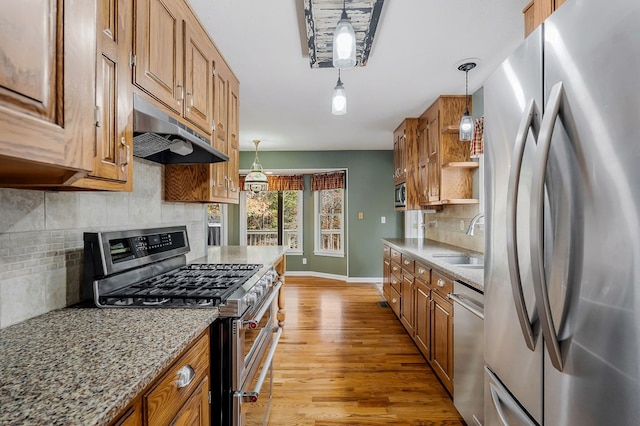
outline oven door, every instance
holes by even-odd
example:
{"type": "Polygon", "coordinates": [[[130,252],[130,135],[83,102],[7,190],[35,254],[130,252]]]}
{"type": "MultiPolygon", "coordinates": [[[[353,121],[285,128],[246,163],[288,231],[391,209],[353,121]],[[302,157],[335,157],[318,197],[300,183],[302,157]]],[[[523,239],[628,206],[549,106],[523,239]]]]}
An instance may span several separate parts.
{"type": "Polygon", "coordinates": [[[277,282],[263,300],[265,301],[242,318],[234,321],[233,358],[233,397],[234,425],[242,426],[266,424],[272,393],[272,362],[282,330],[277,324],[278,296],[282,283],[277,282]]]}

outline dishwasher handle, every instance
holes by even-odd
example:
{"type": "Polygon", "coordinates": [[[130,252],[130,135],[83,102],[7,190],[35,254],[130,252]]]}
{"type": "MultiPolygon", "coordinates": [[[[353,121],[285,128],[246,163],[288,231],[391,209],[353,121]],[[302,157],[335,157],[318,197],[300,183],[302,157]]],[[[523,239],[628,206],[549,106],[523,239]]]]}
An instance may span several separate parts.
{"type": "Polygon", "coordinates": [[[449,298],[476,316],[483,320],[484,320],[484,305],[478,301],[464,294],[458,293],[449,293],[449,298]]]}

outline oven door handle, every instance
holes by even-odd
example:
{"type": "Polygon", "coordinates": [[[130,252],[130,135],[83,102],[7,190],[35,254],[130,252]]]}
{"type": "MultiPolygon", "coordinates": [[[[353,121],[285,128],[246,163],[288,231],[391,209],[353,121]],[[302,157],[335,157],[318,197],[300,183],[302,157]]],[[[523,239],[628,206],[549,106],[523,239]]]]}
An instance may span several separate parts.
{"type": "Polygon", "coordinates": [[[282,282],[278,281],[275,285],[273,290],[266,302],[264,302],[261,308],[255,315],[252,319],[242,321],[243,327],[251,329],[256,329],[259,325],[259,324],[267,310],[269,309],[274,299],[278,294],[280,289],[282,286],[282,282]]]}
{"type": "Polygon", "coordinates": [[[283,330],[281,327],[277,327],[274,338],[269,351],[265,360],[264,366],[256,383],[256,385],[253,391],[247,392],[243,391],[239,392],[243,402],[250,402],[252,403],[257,402],[260,392],[270,368],[280,338],[283,330]]]}

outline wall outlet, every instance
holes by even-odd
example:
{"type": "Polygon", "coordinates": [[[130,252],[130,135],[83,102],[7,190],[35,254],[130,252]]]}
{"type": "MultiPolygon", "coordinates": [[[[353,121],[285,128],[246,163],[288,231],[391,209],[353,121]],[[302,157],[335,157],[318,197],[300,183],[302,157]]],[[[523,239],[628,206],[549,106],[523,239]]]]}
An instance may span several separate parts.
{"type": "Polygon", "coordinates": [[[305,265],[307,264],[307,260],[306,258],[302,258],[302,264],[305,265]]]}
{"type": "Polygon", "coordinates": [[[363,218],[364,220],[364,213],[362,212],[358,212],[358,219],[362,220],[363,218]]]}
{"type": "Polygon", "coordinates": [[[382,216],[381,219],[381,223],[384,224],[386,223],[386,217],[382,216]]]}

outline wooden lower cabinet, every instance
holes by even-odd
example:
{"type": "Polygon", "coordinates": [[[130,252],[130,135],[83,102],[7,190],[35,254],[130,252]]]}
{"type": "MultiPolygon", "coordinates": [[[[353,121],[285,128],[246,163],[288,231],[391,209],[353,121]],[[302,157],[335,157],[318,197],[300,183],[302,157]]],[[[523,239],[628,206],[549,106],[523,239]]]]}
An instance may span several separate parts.
{"type": "Polygon", "coordinates": [[[415,284],[415,335],[414,339],[416,344],[426,359],[429,361],[431,360],[431,300],[430,295],[431,291],[427,285],[418,279],[416,279],[415,284]]]}
{"type": "Polygon", "coordinates": [[[437,294],[432,295],[432,303],[433,307],[432,311],[431,322],[432,353],[431,364],[434,370],[445,386],[448,391],[453,395],[453,307],[451,302],[437,294]]]}
{"type": "Polygon", "coordinates": [[[453,396],[453,304],[447,295],[453,291],[453,280],[438,270],[429,268],[419,260],[411,260],[407,264],[408,257],[403,253],[388,247],[384,249],[383,262],[383,294],[392,309],[449,393],[453,396]],[[394,261],[394,251],[399,262],[394,261]]]}
{"type": "Polygon", "coordinates": [[[210,406],[209,402],[210,380],[210,337],[208,330],[199,337],[162,373],[137,396],[132,403],[111,422],[109,426],[127,426],[194,425],[206,426],[210,424],[210,406]],[[181,372],[189,372],[192,378],[186,384],[178,383],[181,372]]]}

